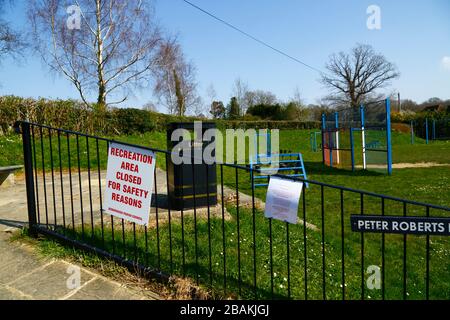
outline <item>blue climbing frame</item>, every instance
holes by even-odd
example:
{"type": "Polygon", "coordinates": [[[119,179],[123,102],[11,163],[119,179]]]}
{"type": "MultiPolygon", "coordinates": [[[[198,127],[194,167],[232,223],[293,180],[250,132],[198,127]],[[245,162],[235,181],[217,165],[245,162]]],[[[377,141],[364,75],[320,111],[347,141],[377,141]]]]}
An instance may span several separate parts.
{"type": "Polygon", "coordinates": [[[327,115],[322,114],[322,147],[323,163],[328,166],[346,169],[351,169],[353,172],[358,167],[369,170],[378,170],[385,167],[384,171],[391,175],[392,173],[392,141],[391,136],[390,99],[384,100],[359,106],[361,108],[351,108],[343,109],[327,115]]]}
{"type": "MultiPolygon", "coordinates": [[[[254,187],[263,187],[268,186],[270,176],[274,174],[282,174],[291,177],[299,177],[306,180],[307,178],[303,158],[301,153],[278,153],[276,154],[272,153],[271,138],[270,133],[266,131],[265,133],[256,133],[254,142],[256,154],[254,157],[250,157],[249,161],[249,165],[252,170],[250,170],[250,178],[254,187]],[[262,154],[259,148],[259,140],[264,138],[266,142],[265,144],[266,148],[262,154]]],[[[304,184],[308,187],[308,183],[304,184]]]]}
{"type": "MultiPolygon", "coordinates": [[[[282,174],[291,177],[298,177],[307,180],[307,177],[303,158],[301,153],[281,153],[279,154],[271,154],[266,156],[265,158],[258,155],[254,158],[250,158],[250,169],[251,178],[253,181],[252,185],[255,187],[263,187],[268,186],[270,176],[274,174],[282,174]]],[[[304,184],[308,187],[308,183],[304,184]]]]}

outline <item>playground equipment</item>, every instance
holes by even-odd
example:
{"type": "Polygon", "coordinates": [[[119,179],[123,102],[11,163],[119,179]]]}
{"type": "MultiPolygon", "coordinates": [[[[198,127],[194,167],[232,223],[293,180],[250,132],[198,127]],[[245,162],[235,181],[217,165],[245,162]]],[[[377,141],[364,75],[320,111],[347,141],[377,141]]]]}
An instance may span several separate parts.
{"type": "MultiPolygon", "coordinates": [[[[283,151],[279,153],[272,153],[270,139],[271,136],[269,132],[255,134],[255,145],[256,155],[250,157],[250,161],[249,165],[252,170],[250,170],[250,178],[254,187],[261,187],[268,186],[270,177],[273,174],[281,174],[290,177],[300,177],[306,180],[307,178],[303,158],[301,153],[293,153],[290,151],[283,151]],[[261,138],[266,140],[266,149],[264,153],[260,153],[258,146],[261,138]]],[[[308,187],[308,183],[304,184],[308,187]]]]}
{"type": "MultiPolygon", "coordinates": [[[[318,136],[322,134],[322,132],[318,131],[320,132],[311,132],[310,135],[310,139],[311,151],[314,152],[318,152],[319,150],[318,144],[317,142],[322,140],[318,137],[318,136]]],[[[320,147],[321,149],[321,146],[320,147]]]]}
{"type": "Polygon", "coordinates": [[[357,107],[353,107],[345,109],[329,114],[322,114],[322,145],[323,163],[328,166],[345,169],[349,169],[353,171],[357,168],[386,171],[388,174],[392,174],[392,157],[391,134],[390,107],[390,100],[386,99],[357,107]]]}
{"type": "Polygon", "coordinates": [[[425,118],[425,120],[419,120],[411,121],[410,125],[411,129],[411,144],[414,144],[414,137],[417,136],[421,138],[425,139],[427,145],[431,139],[431,141],[440,140],[450,140],[450,118],[446,119],[433,119],[425,118]]]}

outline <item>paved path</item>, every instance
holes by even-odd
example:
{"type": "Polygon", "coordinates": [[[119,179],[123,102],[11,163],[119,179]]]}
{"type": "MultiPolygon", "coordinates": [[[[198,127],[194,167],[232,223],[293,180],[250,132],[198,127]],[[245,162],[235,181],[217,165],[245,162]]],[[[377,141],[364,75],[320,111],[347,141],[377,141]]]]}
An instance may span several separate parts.
{"type": "Polygon", "coordinates": [[[31,246],[10,241],[9,237],[15,228],[0,225],[0,300],[74,300],[140,300],[159,299],[156,294],[136,288],[129,288],[115,281],[109,279],[97,273],[65,261],[39,257],[31,246]]]}
{"type": "Polygon", "coordinates": [[[136,288],[126,287],[122,284],[111,280],[97,273],[62,260],[46,259],[37,255],[32,247],[28,245],[10,241],[11,234],[26,222],[26,196],[23,181],[17,179],[16,183],[10,186],[6,184],[0,187],[0,300],[37,299],[58,299],[62,300],[71,299],[91,300],[95,299],[110,300],[135,300],[158,299],[156,294],[136,288]],[[75,274],[79,271],[79,287],[75,274]]]}

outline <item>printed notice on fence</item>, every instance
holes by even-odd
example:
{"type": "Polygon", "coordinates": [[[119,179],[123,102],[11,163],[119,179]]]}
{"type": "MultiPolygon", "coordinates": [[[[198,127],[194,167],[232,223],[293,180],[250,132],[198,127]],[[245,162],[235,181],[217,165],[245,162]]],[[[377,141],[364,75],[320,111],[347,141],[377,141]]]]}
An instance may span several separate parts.
{"type": "Polygon", "coordinates": [[[276,177],[272,177],[270,180],[266,198],[265,213],[265,218],[271,218],[295,224],[297,223],[297,214],[299,201],[303,186],[302,182],[289,180],[276,177]]]}
{"type": "Polygon", "coordinates": [[[149,215],[154,178],[155,163],[156,161],[155,154],[151,151],[129,146],[122,145],[117,143],[111,143],[108,152],[108,158],[106,182],[106,189],[104,201],[104,208],[106,212],[114,216],[142,225],[147,225],[149,219],[149,215]]]}

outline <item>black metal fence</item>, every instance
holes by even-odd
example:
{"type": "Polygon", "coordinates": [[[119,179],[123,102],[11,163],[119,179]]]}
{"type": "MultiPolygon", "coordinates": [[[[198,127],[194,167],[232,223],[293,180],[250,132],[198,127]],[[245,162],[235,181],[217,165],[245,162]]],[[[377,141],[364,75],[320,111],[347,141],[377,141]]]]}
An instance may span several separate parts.
{"type": "MultiPolygon", "coordinates": [[[[91,251],[149,275],[166,278],[172,275],[187,277],[209,290],[214,298],[270,299],[450,299],[450,246],[447,237],[353,233],[350,227],[350,214],[393,215],[436,217],[449,217],[450,208],[401,199],[309,180],[309,188],[303,190],[299,208],[299,224],[295,225],[264,218],[263,207],[264,191],[252,187],[251,171],[248,167],[224,163],[217,166],[218,195],[219,205],[202,208],[195,207],[191,210],[173,210],[168,199],[168,176],[165,170],[170,159],[169,151],[132,145],[157,152],[157,163],[149,226],[139,226],[105,214],[102,207],[102,191],[106,170],[108,144],[113,140],[21,121],[16,128],[22,133],[30,233],[48,235],[79,248],[91,251]]],[[[201,178],[193,172],[194,181],[201,178]]],[[[291,180],[305,181],[299,177],[291,180]]]]}

